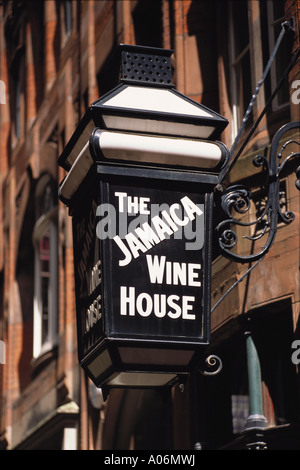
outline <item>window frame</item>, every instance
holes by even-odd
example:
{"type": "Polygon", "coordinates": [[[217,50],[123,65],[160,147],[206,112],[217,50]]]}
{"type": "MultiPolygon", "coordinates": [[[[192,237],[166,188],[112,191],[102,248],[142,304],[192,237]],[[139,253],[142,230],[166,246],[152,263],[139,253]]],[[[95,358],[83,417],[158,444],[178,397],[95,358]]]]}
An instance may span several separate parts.
{"type": "MultiPolygon", "coordinates": [[[[251,69],[251,55],[250,26],[248,21],[248,44],[237,54],[235,50],[235,42],[233,11],[234,5],[231,0],[228,5],[228,45],[229,63],[230,91],[231,97],[230,102],[230,106],[232,114],[232,126],[231,137],[233,142],[237,135],[249,103],[245,109],[241,109],[241,103],[244,108],[243,81],[238,85],[238,69],[240,70],[241,66],[241,62],[248,52],[249,54],[250,71],[251,69]]],[[[249,78],[251,87],[250,91],[252,95],[252,78],[250,74],[249,78]]],[[[247,3],[246,6],[248,8],[247,3]]]]}
{"type": "MultiPolygon", "coordinates": [[[[54,195],[52,190],[51,195],[51,208],[40,215],[36,221],[33,232],[32,238],[34,250],[34,291],[33,314],[33,358],[35,359],[50,351],[57,345],[58,337],[57,331],[58,293],[58,225],[57,221],[58,213],[58,208],[54,199],[54,195]],[[49,268],[48,303],[47,335],[45,340],[43,340],[43,323],[42,284],[40,252],[40,240],[49,232],[50,243],[49,248],[50,253],[49,268]]],[[[47,187],[52,183],[48,180],[39,195],[43,195],[47,187]]]]}
{"type": "Polygon", "coordinates": [[[15,137],[17,141],[19,141],[21,137],[21,87],[20,74],[20,70],[19,70],[14,80],[14,87],[15,107],[14,111],[15,133],[15,137]]]}
{"type": "Polygon", "coordinates": [[[59,16],[60,16],[61,39],[61,48],[65,47],[68,40],[71,36],[73,31],[74,23],[74,19],[73,4],[72,0],[63,0],[60,4],[59,16]]]}
{"type": "MultiPolygon", "coordinates": [[[[281,18],[274,19],[274,7],[273,2],[267,2],[267,27],[268,31],[269,51],[270,56],[275,46],[277,39],[275,32],[275,28],[277,25],[282,23],[285,19],[284,14],[281,18]]],[[[277,71],[278,61],[281,57],[278,55],[279,49],[275,57],[273,65],[270,69],[270,75],[271,89],[275,90],[278,82],[277,71]]],[[[289,104],[289,96],[286,102],[280,104],[278,100],[278,92],[274,98],[272,102],[272,111],[274,112],[282,110],[286,108],[289,104]]],[[[283,43],[279,46],[282,47],[283,43]]]]}

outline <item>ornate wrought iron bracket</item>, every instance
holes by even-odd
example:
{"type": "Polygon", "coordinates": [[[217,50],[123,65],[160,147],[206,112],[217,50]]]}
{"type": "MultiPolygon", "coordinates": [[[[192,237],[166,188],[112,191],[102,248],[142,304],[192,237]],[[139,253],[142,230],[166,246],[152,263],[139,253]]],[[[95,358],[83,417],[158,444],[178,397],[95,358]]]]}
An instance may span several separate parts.
{"type": "MultiPolygon", "coordinates": [[[[282,212],[280,205],[280,178],[287,162],[295,158],[299,158],[300,163],[300,136],[299,141],[294,139],[288,140],[279,148],[281,140],[284,134],[292,130],[300,129],[300,122],[293,122],[285,125],[277,131],[274,137],[270,148],[269,159],[262,155],[258,155],[254,158],[253,163],[256,167],[261,167],[266,171],[267,179],[266,183],[267,191],[267,200],[264,209],[258,218],[250,222],[244,222],[236,218],[232,214],[233,210],[240,214],[244,214],[250,209],[252,194],[250,190],[241,185],[235,185],[227,188],[223,193],[221,197],[221,206],[228,218],[217,225],[218,240],[222,255],[234,261],[242,263],[247,263],[259,260],[269,251],[275,239],[278,223],[282,222],[289,225],[295,218],[294,214],[290,211],[282,212]],[[259,251],[246,255],[241,255],[232,251],[239,241],[236,232],[230,227],[234,224],[241,227],[260,226],[260,231],[258,235],[252,236],[243,235],[243,238],[246,238],[254,242],[266,235],[267,239],[259,251]],[[292,144],[299,147],[299,151],[290,153],[281,163],[283,153],[292,144]]],[[[300,164],[296,170],[296,186],[300,191],[300,164]]]]}

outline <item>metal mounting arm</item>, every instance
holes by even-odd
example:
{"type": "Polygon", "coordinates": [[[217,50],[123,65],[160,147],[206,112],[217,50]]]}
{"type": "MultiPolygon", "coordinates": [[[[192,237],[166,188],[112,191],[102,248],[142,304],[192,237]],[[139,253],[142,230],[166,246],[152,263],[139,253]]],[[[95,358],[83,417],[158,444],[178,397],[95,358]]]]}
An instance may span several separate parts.
{"type": "MultiPolygon", "coordinates": [[[[282,170],[291,159],[300,158],[300,134],[298,140],[287,140],[279,150],[280,142],[284,134],[289,131],[296,129],[300,129],[300,122],[293,122],[285,125],[277,131],[273,139],[270,150],[269,161],[264,155],[257,155],[252,162],[257,167],[261,166],[267,173],[267,181],[266,183],[268,195],[266,205],[261,215],[255,220],[248,223],[240,221],[232,216],[232,209],[240,214],[244,214],[250,209],[252,194],[250,190],[241,185],[235,185],[227,188],[221,196],[221,206],[228,217],[217,226],[218,239],[221,250],[221,254],[234,261],[243,263],[255,261],[259,260],[267,253],[274,242],[277,230],[278,220],[287,224],[292,222],[295,218],[294,214],[290,211],[283,213],[280,208],[280,194],[279,187],[282,170]],[[253,241],[257,240],[268,232],[268,237],[265,243],[259,251],[255,253],[243,256],[231,251],[238,241],[237,233],[229,227],[233,224],[246,227],[258,224],[263,225],[263,229],[258,236],[246,236],[242,237],[253,241]],[[299,146],[299,151],[293,152],[281,163],[282,153],[291,144],[299,146]]],[[[296,186],[300,191],[300,164],[296,171],[296,186]]]]}

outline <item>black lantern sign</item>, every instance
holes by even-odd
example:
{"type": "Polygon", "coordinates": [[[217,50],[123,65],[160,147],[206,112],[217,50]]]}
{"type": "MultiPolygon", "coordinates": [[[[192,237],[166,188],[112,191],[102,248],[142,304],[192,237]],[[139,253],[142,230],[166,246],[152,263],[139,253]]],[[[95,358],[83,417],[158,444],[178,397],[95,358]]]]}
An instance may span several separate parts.
{"type": "Polygon", "coordinates": [[[170,81],[170,52],[159,49],[138,48],[122,46],[121,51],[123,67],[132,58],[137,75],[123,76],[120,86],[92,105],[58,161],[69,172],[60,186],[60,197],[69,207],[73,222],[74,261],[76,288],[78,351],[80,364],[97,386],[118,387],[156,387],[172,384],[181,376],[190,373],[195,353],[210,343],[210,279],[213,188],[227,157],[227,150],[221,143],[207,139],[224,128],[226,122],[222,117],[176,93],[170,81]],[[153,82],[153,75],[145,74],[137,67],[152,63],[166,81],[153,82]],[[167,111],[176,97],[176,113],[167,111]],[[172,94],[163,104],[161,91],[172,94]],[[89,137],[85,132],[92,123],[89,137]],[[125,90],[128,97],[120,97],[125,90]]]}

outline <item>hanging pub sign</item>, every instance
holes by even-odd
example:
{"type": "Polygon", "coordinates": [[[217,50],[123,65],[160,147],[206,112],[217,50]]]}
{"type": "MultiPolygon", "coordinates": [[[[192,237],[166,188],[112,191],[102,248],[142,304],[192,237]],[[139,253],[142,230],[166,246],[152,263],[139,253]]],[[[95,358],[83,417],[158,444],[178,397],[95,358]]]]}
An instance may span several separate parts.
{"type": "Polygon", "coordinates": [[[113,311],[110,335],[129,335],[134,338],[139,339],[178,341],[179,337],[189,342],[207,339],[207,326],[204,321],[202,309],[203,277],[203,262],[202,255],[204,240],[204,203],[203,196],[164,189],[141,187],[131,187],[108,184],[108,212],[112,208],[112,216],[106,215],[98,223],[96,229],[101,237],[105,234],[106,226],[116,217],[116,234],[107,246],[107,257],[106,261],[110,262],[110,278],[108,282],[113,311]]]}
{"type": "Polygon", "coordinates": [[[210,343],[210,299],[211,235],[213,192],[218,180],[218,174],[228,158],[228,151],[224,145],[216,140],[228,123],[225,118],[176,91],[172,82],[171,51],[155,48],[120,45],[120,80],[114,89],[90,105],[57,162],[67,173],[59,188],[60,199],[68,206],[73,220],[73,235],[77,325],[79,362],[96,385],[103,387],[156,387],[169,385],[190,372],[198,352],[210,343]]]}
{"type": "Polygon", "coordinates": [[[210,305],[209,300],[210,284],[210,242],[207,229],[211,219],[211,194],[199,194],[199,185],[191,184],[187,193],[185,183],[165,180],[129,177],[123,182],[120,176],[97,173],[72,211],[77,314],[78,348],[80,363],[97,385],[120,386],[155,386],[174,382],[178,376],[189,373],[195,351],[209,342],[210,328],[210,305]]]}

